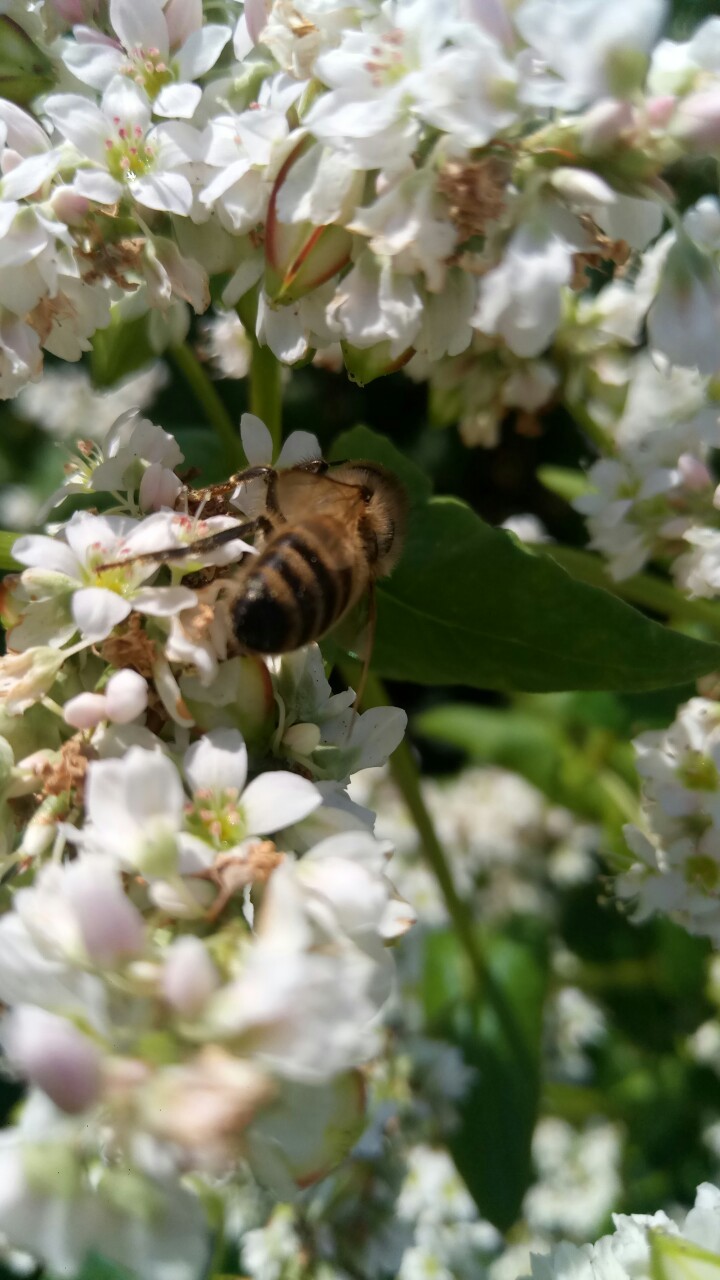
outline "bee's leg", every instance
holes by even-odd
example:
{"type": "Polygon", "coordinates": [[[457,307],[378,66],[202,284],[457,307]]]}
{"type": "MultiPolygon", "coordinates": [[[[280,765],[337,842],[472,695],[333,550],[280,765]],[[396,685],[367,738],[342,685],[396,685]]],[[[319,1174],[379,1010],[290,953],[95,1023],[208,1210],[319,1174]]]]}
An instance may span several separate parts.
{"type": "Polygon", "coordinates": [[[187,558],[200,553],[211,551],[229,542],[253,536],[258,532],[267,534],[273,528],[271,523],[264,515],[197,540],[185,546],[168,548],[106,563],[100,566],[101,570],[123,567],[131,563],[166,563],[187,558]]]}

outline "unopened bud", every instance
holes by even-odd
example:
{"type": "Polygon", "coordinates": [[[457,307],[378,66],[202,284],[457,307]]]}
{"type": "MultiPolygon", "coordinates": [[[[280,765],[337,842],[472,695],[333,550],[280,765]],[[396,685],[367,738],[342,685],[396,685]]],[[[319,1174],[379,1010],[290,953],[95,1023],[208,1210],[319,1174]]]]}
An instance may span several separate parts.
{"type": "Polygon", "coordinates": [[[675,112],[677,104],[677,98],[673,95],[668,94],[657,96],[646,101],[645,108],[645,113],[648,124],[655,129],[664,129],[675,112]]]}
{"type": "Polygon", "coordinates": [[[162,986],[166,1000],[181,1015],[191,1017],[199,1013],[219,984],[219,975],[202,941],[194,936],[189,935],[177,939],[169,948],[162,976],[162,986]]]}
{"type": "Polygon", "coordinates": [[[591,155],[604,151],[614,146],[620,137],[632,127],[634,120],[634,110],[629,102],[612,99],[605,99],[596,103],[579,121],[581,149],[584,154],[591,155]]]}
{"type": "Polygon", "coordinates": [[[409,347],[397,357],[392,354],[390,341],[386,340],[368,348],[357,348],[346,342],[341,344],[346,372],[351,381],[362,387],[379,377],[398,371],[413,357],[414,349],[409,347]]]}
{"type": "Polygon", "coordinates": [[[311,139],[303,139],[286,160],[279,172],[271,194],[266,223],[265,246],[266,267],[265,290],[270,301],[276,303],[288,303],[297,300],[331,278],[346,265],[350,258],[353,236],[345,228],[334,224],[317,226],[310,222],[283,222],[278,215],[278,200],[284,184],[292,167],[313,143],[311,139]]]}
{"type": "Polygon", "coordinates": [[[116,723],[123,724],[132,722],[146,710],[148,701],[148,690],[147,681],[137,672],[131,669],[124,669],[114,674],[107,683],[105,694],[108,718],[116,723]]]}
{"type": "Polygon", "coordinates": [[[685,487],[694,492],[699,492],[704,490],[712,484],[712,476],[707,466],[699,459],[693,455],[685,453],[678,458],[677,467],[685,487]]]}
{"type": "Polygon", "coordinates": [[[5,1040],[8,1056],[22,1075],[43,1090],[60,1109],[75,1115],[85,1110],[97,1100],[101,1084],[100,1054],[92,1042],[65,1019],[34,1006],[18,1006],[9,1014],[5,1030],[5,1040]]]}
{"type": "Polygon", "coordinates": [[[98,965],[110,965],[141,952],[144,945],[145,933],[142,916],[125,894],[119,876],[103,856],[87,854],[68,866],[65,877],[65,892],[76,917],[77,923],[88,958],[98,965]]]}
{"type": "Polygon", "coordinates": [[[54,191],[50,200],[50,204],[55,215],[59,220],[69,226],[77,226],[83,223],[87,215],[91,202],[85,197],[77,193],[70,186],[60,186],[54,191]]]}
{"type": "Polygon", "coordinates": [[[716,88],[692,94],[680,101],[672,122],[672,134],[688,151],[713,152],[720,147],[720,88],[716,88]]]}
{"type": "Polygon", "coordinates": [[[68,725],[81,730],[88,730],[94,728],[104,720],[108,718],[106,700],[103,695],[90,692],[84,692],[68,700],[63,709],[63,718],[68,725]]]}
{"type": "Polygon", "coordinates": [[[311,723],[295,723],[285,733],[282,740],[284,746],[289,750],[301,756],[309,756],[320,745],[321,733],[317,724],[311,723]]]}
{"type": "Polygon", "coordinates": [[[139,487],[139,504],[142,511],[155,511],[165,507],[172,508],[178,495],[182,489],[182,483],[171,469],[164,467],[159,463],[151,463],[144,472],[139,487]]]}

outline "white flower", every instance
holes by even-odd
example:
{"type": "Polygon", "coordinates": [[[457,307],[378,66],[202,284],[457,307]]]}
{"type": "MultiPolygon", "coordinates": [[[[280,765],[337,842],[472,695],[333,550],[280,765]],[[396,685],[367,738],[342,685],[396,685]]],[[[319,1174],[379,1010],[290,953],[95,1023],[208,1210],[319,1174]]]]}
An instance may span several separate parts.
{"type": "Polygon", "coordinates": [[[622,0],[574,0],[569,4],[557,4],[552,0],[523,0],[513,15],[516,27],[530,47],[527,58],[521,61],[527,74],[520,96],[529,102],[573,110],[602,97],[627,95],[642,84],[647,58],[667,15],[666,0],[637,0],[630,6],[622,0]]]}
{"type": "Polygon", "coordinates": [[[486,144],[498,131],[512,123],[516,113],[513,98],[516,74],[497,43],[477,25],[459,22],[448,11],[419,0],[402,5],[389,6],[361,31],[347,30],[338,48],[322,53],[317,60],[314,73],[331,89],[313,105],[304,122],[321,141],[340,149],[357,168],[399,170],[405,167],[419,135],[419,117],[457,137],[460,146],[475,147],[486,144]]]}
{"type": "Polygon", "coordinates": [[[582,230],[571,217],[557,218],[558,211],[551,206],[517,228],[506,247],[500,264],[487,273],[480,282],[479,303],[471,324],[484,333],[500,335],[514,354],[524,357],[538,356],[550,343],[561,318],[562,289],[570,282],[572,271],[572,255],[582,245],[582,230]]]}
{"type": "Polygon", "coordinates": [[[116,75],[129,76],[149,97],[157,115],[191,117],[200,101],[202,92],[200,86],[192,83],[212,68],[231,35],[230,27],[203,23],[201,7],[188,0],[172,0],[163,7],[162,0],[144,0],[140,6],[133,0],[111,0],[109,8],[110,23],[119,40],[119,46],[99,32],[88,28],[81,29],[82,39],[66,43],[62,60],[78,79],[96,89],[104,89],[116,75]]]}
{"type": "Polygon", "coordinates": [[[596,1233],[615,1203],[621,1187],[619,1167],[622,1150],[621,1136],[618,1127],[612,1124],[589,1125],[580,1133],[558,1117],[548,1116],[539,1121],[533,1136],[533,1157],[539,1178],[526,1194],[523,1203],[523,1211],[531,1229],[540,1232],[560,1232],[581,1240],[596,1233]]]}
{"type": "Polygon", "coordinates": [[[284,112],[269,106],[258,106],[256,110],[248,110],[236,116],[218,115],[209,124],[203,158],[210,170],[218,170],[201,192],[200,201],[205,208],[215,210],[223,227],[236,234],[247,232],[265,216],[274,176],[288,149],[289,126],[284,112]]]}
{"type": "Polygon", "coordinates": [[[366,250],[338,286],[335,296],[328,309],[328,318],[334,330],[354,346],[363,349],[372,347],[388,339],[391,358],[396,358],[410,348],[421,326],[423,308],[422,299],[412,277],[394,272],[391,260],[382,260],[366,250]]]}
{"type": "MultiPolygon", "coordinates": [[[[65,527],[63,539],[39,535],[25,535],[14,544],[13,554],[20,563],[31,568],[22,575],[21,582],[32,582],[36,576],[34,567],[55,573],[51,595],[62,602],[75,627],[87,643],[103,639],[134,610],[154,616],[168,617],[195,603],[196,594],[183,586],[155,587],[145,585],[146,581],[156,570],[156,564],[130,559],[172,544],[172,517],[157,515],[139,523],[126,517],[104,516],[77,513],[65,527]],[[124,555],[129,563],[105,570],[104,565],[117,560],[124,555]]],[[[20,627],[12,632],[12,647],[25,647],[20,627]]]]}
{"type": "Polygon", "coordinates": [[[77,169],[72,187],[79,193],[101,204],[113,204],[128,193],[142,205],[152,209],[188,215],[194,202],[191,184],[180,169],[195,159],[193,144],[197,137],[189,126],[162,125],[151,127],[151,107],[146,94],[123,76],[116,76],[108,83],[99,106],[88,98],[72,94],[50,95],[43,109],[60,134],[72,144],[88,166],[77,169]]]}
{"type": "Polygon", "coordinates": [[[720,272],[711,258],[698,250],[686,236],[678,237],[668,253],[658,294],[648,313],[648,332],[651,349],[665,355],[671,362],[698,370],[702,374],[714,374],[720,367],[720,272]]]}
{"type": "Polygon", "coordinates": [[[235,729],[218,729],[204,736],[184,753],[183,772],[193,800],[188,800],[177,768],[164,754],[133,746],[121,759],[92,762],[88,770],[85,826],[72,837],[84,848],[109,854],[123,866],[139,868],[148,876],[162,879],[199,870],[212,864],[218,852],[242,851],[243,842],[254,836],[269,834],[300,821],[323,802],[314,785],[297,775],[281,771],[262,774],[246,785],[248,758],[242,735],[235,729]]]}

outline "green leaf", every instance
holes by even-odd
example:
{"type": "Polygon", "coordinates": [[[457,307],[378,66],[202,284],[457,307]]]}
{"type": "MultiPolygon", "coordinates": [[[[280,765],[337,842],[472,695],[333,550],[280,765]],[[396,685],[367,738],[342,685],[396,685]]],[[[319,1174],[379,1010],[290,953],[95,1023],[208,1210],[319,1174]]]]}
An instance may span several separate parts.
{"type": "MultiPolygon", "coordinates": [[[[135,1280],[136,1273],[115,1262],[109,1260],[92,1251],[86,1258],[79,1272],[75,1275],[74,1280],[135,1280]]],[[[52,1273],[48,1273],[48,1280],[52,1280],[52,1273]]]]}
{"type": "Polygon", "coordinates": [[[218,436],[208,428],[198,427],[181,427],[174,430],[173,434],[184,455],[184,460],[179,469],[181,473],[191,468],[199,474],[189,482],[194,486],[203,486],[218,483],[227,479],[227,469],[224,450],[218,436]]]}
{"type": "Polygon", "coordinates": [[[540,1053],[544,1000],[547,983],[547,941],[537,921],[525,922],[519,936],[495,935],[482,941],[493,989],[480,1004],[464,991],[462,958],[457,937],[448,931],[432,934],[426,944],[424,982],[425,1007],[432,1031],[460,1047],[465,1063],[475,1070],[474,1081],[459,1108],[459,1124],[448,1142],[456,1164],[482,1215],[502,1230],[508,1229],[518,1217],[525,1192],[531,1180],[531,1141],[538,1111],[540,1091],[540,1053]]]}
{"type": "Polygon", "coordinates": [[[426,684],[457,684],[489,689],[543,692],[574,689],[640,691],[683,683],[720,666],[720,646],[699,641],[659,625],[605,590],[574,581],[552,558],[523,547],[505,532],[486,525],[470,508],[453,498],[427,498],[427,480],[418,476],[418,469],[384,438],[362,427],[338,438],[331,456],[373,459],[391,468],[409,487],[411,506],[406,545],[398,568],[378,589],[378,625],[372,667],[382,677],[426,684]]]}
{"type": "Polygon", "coordinates": [[[21,568],[20,564],[13,559],[11,552],[12,547],[20,535],[12,531],[0,530],[0,571],[14,571],[21,568]]]}
{"type": "Polygon", "coordinates": [[[630,815],[625,808],[619,808],[613,785],[619,750],[612,734],[601,745],[585,734],[585,741],[577,742],[547,715],[512,708],[496,709],[461,703],[447,703],[432,708],[413,718],[413,728],[423,736],[464,750],[474,763],[499,765],[523,776],[554,803],[562,805],[584,817],[611,823],[618,831],[630,815]]]}

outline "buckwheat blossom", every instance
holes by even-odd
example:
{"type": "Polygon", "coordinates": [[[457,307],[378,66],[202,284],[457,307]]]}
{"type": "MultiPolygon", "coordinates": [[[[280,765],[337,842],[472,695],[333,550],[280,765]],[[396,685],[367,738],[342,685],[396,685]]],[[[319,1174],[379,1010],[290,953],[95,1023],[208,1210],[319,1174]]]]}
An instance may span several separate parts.
{"type": "Polygon", "coordinates": [[[186,176],[177,170],[193,159],[194,132],[186,125],[182,134],[169,125],[151,126],[151,105],[144,90],[121,76],[115,76],[106,87],[99,105],[86,97],[74,94],[52,94],[45,102],[45,114],[61,134],[76,150],[80,158],[73,182],[73,191],[91,200],[111,205],[127,193],[147,208],[188,215],[192,206],[192,188],[186,176]]]}
{"type": "Polygon", "coordinates": [[[530,1259],[532,1280],[546,1280],[569,1273],[581,1277],[589,1276],[651,1277],[657,1267],[670,1268],[681,1265],[695,1275],[717,1266],[718,1252],[717,1218],[720,1205],[720,1190],[708,1183],[698,1186],[694,1205],[680,1221],[673,1220],[662,1209],[652,1214],[613,1215],[614,1233],[603,1236],[592,1245],[575,1245],[564,1242],[545,1254],[533,1254],[530,1259]]]}
{"type": "Polygon", "coordinates": [[[75,40],[67,42],[63,51],[63,62],[80,81],[96,89],[103,90],[116,75],[125,75],[145,91],[152,103],[155,114],[184,118],[192,116],[202,96],[202,88],[193,82],[211,69],[231,36],[230,27],[216,24],[204,24],[201,7],[178,0],[163,7],[161,0],[151,0],[140,9],[130,0],[112,0],[109,9],[110,22],[117,40],[109,39],[89,27],[74,28],[75,40]]]}
{"type": "Polygon", "coordinates": [[[642,826],[631,824],[623,830],[633,861],[617,878],[614,886],[620,899],[630,903],[635,919],[644,919],[658,912],[669,915],[690,931],[718,942],[720,895],[718,891],[718,766],[720,762],[720,731],[717,703],[696,697],[680,708],[677,718],[667,730],[644,733],[634,743],[638,767],[642,782],[642,826]]]}

